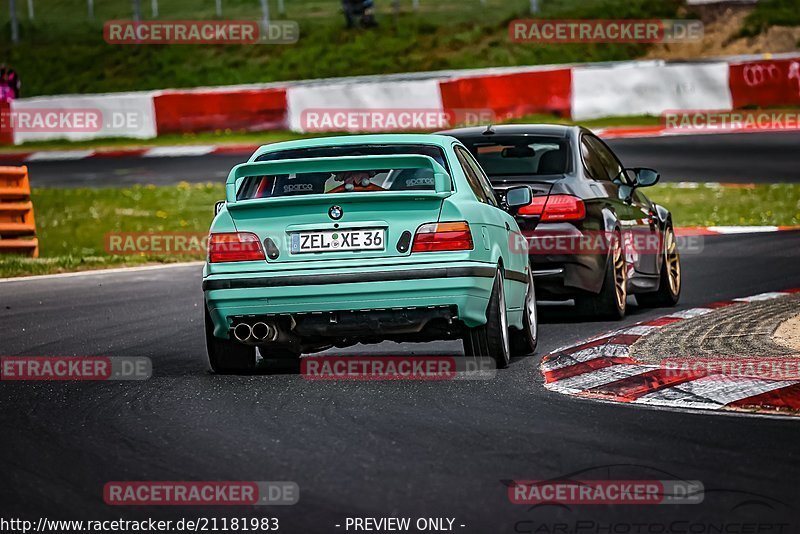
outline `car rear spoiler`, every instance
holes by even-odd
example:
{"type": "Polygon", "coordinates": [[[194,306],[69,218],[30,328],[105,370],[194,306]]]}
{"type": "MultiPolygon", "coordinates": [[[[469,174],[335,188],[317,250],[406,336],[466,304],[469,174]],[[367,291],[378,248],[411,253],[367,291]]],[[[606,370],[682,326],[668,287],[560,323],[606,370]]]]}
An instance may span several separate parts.
{"type": "Polygon", "coordinates": [[[236,195],[242,180],[247,177],[299,173],[361,171],[384,169],[431,169],[434,175],[434,191],[394,191],[378,192],[373,195],[345,193],[329,193],[324,195],[328,200],[345,195],[348,200],[384,197],[388,198],[429,196],[446,197],[452,193],[451,177],[443,167],[431,157],[423,155],[403,154],[394,155],[349,156],[282,160],[243,163],[236,166],[230,172],[226,182],[226,199],[229,207],[263,201],[275,202],[304,200],[321,195],[308,195],[237,201],[236,195]]]}

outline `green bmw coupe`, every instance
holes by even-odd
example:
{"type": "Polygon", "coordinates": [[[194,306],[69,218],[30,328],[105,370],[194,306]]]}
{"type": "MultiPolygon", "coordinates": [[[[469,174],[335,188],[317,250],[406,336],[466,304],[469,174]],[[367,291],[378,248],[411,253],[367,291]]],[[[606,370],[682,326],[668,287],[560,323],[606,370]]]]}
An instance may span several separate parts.
{"type": "Polygon", "coordinates": [[[452,136],[389,134],[321,138],[272,144],[259,148],[247,162],[232,168],[226,183],[226,200],[219,203],[211,228],[203,282],[207,347],[211,368],[217,372],[241,372],[256,366],[256,347],[264,358],[289,357],[357,343],[404,342],[462,339],[467,356],[492,357],[500,368],[507,366],[511,356],[533,353],[538,338],[535,293],[526,253],[513,250],[521,232],[513,216],[516,210],[532,201],[527,185],[509,190],[500,205],[484,172],[466,148],[452,136]]]}

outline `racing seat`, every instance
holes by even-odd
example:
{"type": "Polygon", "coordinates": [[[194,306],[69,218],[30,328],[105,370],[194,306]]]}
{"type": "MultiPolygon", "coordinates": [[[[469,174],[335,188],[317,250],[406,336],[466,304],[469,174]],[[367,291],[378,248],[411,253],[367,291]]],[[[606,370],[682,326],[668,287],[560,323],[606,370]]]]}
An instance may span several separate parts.
{"type": "Polygon", "coordinates": [[[566,150],[560,149],[547,151],[540,157],[537,172],[537,174],[561,174],[565,172],[567,160],[566,150]]]}

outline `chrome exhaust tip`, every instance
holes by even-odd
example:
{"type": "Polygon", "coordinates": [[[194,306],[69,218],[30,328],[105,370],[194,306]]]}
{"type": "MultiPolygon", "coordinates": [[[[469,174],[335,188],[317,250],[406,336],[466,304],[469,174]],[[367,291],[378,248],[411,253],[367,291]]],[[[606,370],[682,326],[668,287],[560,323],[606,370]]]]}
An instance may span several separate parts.
{"type": "Polygon", "coordinates": [[[233,332],[234,336],[238,341],[242,342],[246,342],[251,338],[253,333],[251,326],[245,323],[239,323],[234,327],[233,332]]]}
{"type": "Polygon", "coordinates": [[[274,340],[277,332],[276,328],[266,323],[262,322],[256,322],[252,327],[251,331],[252,337],[258,341],[274,340]]]}

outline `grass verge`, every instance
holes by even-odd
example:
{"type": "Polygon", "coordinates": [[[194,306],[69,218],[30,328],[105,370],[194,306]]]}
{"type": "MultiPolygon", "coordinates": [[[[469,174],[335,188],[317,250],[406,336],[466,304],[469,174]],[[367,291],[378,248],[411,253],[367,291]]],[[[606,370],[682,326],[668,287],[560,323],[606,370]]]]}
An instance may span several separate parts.
{"type": "MultiPolygon", "coordinates": [[[[0,257],[0,277],[18,276],[203,259],[203,253],[164,256],[148,254],[116,255],[106,250],[106,234],[123,232],[170,232],[191,233],[206,232],[212,219],[214,202],[224,198],[224,187],[218,184],[181,184],[176,186],[136,186],[128,188],[88,189],[35,189],[33,195],[40,241],[40,258],[32,259],[12,256],[0,257]]],[[[647,189],[647,196],[671,209],[676,226],[753,225],[800,225],[800,184],[759,185],[749,188],[735,188],[700,185],[690,188],[668,183],[647,189]]]]}
{"type": "MultiPolygon", "coordinates": [[[[93,20],[88,17],[84,0],[50,0],[36,3],[35,19],[29,19],[25,2],[17,2],[17,17],[20,22],[20,43],[9,44],[7,8],[0,13],[0,25],[7,30],[0,42],[0,57],[19,71],[25,96],[123,91],[267,82],[345,76],[502,66],[625,60],[642,56],[649,47],[641,44],[522,44],[509,41],[508,25],[511,20],[529,17],[530,0],[420,0],[418,10],[414,12],[412,0],[377,0],[379,27],[373,30],[345,30],[339,0],[294,0],[285,2],[286,14],[278,14],[272,1],[272,19],[296,20],[300,28],[300,41],[290,45],[108,45],[103,39],[103,22],[114,19],[131,19],[131,2],[97,2],[93,20]]],[[[545,0],[537,18],[581,19],[606,18],[648,19],[676,18],[682,2],[678,0],[545,0]]],[[[216,19],[215,3],[192,0],[161,2],[158,20],[216,19]]],[[[260,20],[259,3],[251,0],[224,0],[222,18],[232,20],[260,20]]],[[[152,18],[151,12],[145,8],[144,18],[152,18]]]]}

